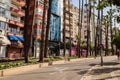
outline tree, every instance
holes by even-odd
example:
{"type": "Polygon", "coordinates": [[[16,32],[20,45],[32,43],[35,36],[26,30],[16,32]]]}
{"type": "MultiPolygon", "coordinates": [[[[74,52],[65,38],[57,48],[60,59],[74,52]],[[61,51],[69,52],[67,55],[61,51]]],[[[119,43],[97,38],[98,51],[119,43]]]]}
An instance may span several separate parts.
{"type": "Polygon", "coordinates": [[[108,54],[108,33],[109,21],[108,22],[109,18],[107,14],[105,17],[104,15],[104,19],[105,31],[105,56],[109,55],[108,54]]]}
{"type": "Polygon", "coordinates": [[[68,0],[68,4],[69,16],[69,28],[70,34],[69,32],[70,36],[70,44],[69,53],[69,57],[71,57],[71,52],[72,42],[71,33],[72,35],[71,30],[71,19],[70,18],[71,14],[70,7],[71,9],[70,4],[70,0],[68,0]]]}
{"type": "Polygon", "coordinates": [[[47,21],[47,26],[46,30],[45,43],[44,56],[45,57],[47,57],[48,53],[47,55],[48,51],[48,40],[49,36],[50,24],[51,12],[51,8],[52,0],[49,0],[49,7],[48,12],[47,16],[48,14],[47,21]]]}
{"type": "Polygon", "coordinates": [[[63,21],[64,22],[63,29],[63,44],[64,46],[63,53],[64,58],[66,54],[65,55],[66,51],[66,37],[65,39],[66,34],[65,36],[66,32],[65,34],[66,27],[65,23],[66,25],[66,12],[65,14],[66,10],[66,0],[63,0],[63,7],[64,5],[63,10],[64,8],[63,13],[64,11],[63,15],[64,13],[63,18],[64,16],[63,21]]]}
{"type": "Polygon", "coordinates": [[[115,36],[112,42],[112,44],[116,45],[117,49],[119,49],[120,51],[120,43],[119,45],[120,41],[120,29],[119,31],[115,36]]]}
{"type": "Polygon", "coordinates": [[[45,48],[44,43],[44,33],[46,22],[45,24],[45,20],[46,16],[45,18],[46,14],[46,6],[47,0],[44,0],[44,7],[42,19],[42,27],[41,40],[40,44],[41,43],[40,45],[40,49],[39,62],[42,62],[43,64],[44,60],[44,46],[45,48]]]}
{"type": "Polygon", "coordinates": [[[29,17],[29,10],[30,4],[30,0],[26,0],[25,14],[25,18],[24,29],[24,40],[25,38],[24,45],[24,53],[25,63],[28,63],[29,62],[28,57],[29,49],[30,45],[27,40],[28,36],[26,33],[28,30],[27,30],[29,26],[28,27],[29,17]]]}

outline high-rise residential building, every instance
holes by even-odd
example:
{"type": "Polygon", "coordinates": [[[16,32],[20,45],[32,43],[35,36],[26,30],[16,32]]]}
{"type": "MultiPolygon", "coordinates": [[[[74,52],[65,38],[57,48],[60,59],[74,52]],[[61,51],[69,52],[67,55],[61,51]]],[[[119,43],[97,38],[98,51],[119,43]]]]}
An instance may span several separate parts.
{"type": "MultiPolygon", "coordinates": [[[[5,31],[4,36],[9,38],[9,40],[11,43],[11,44],[7,46],[3,49],[2,49],[4,53],[5,51],[4,57],[14,58],[18,58],[22,56],[23,46],[23,40],[24,42],[23,36],[24,22],[22,21],[22,17],[26,16],[25,15],[25,11],[21,8],[25,6],[25,1],[23,0],[0,0],[0,28],[4,33],[5,31]]],[[[2,58],[2,55],[1,56],[2,58]]]]}
{"type": "Polygon", "coordinates": [[[73,28],[73,14],[71,8],[71,4],[70,6],[69,0],[65,0],[64,5],[63,13],[64,17],[63,15],[64,21],[63,25],[65,28],[65,41],[68,42],[69,42],[71,38],[72,41],[73,37],[72,35],[74,34],[72,34],[73,28]]]}
{"type": "Polygon", "coordinates": [[[72,30],[71,30],[73,41],[71,42],[76,42],[77,41],[76,37],[78,34],[78,30],[79,24],[78,26],[79,20],[79,9],[75,6],[72,4],[71,3],[71,8],[70,8],[73,15],[72,18],[72,30]]]}

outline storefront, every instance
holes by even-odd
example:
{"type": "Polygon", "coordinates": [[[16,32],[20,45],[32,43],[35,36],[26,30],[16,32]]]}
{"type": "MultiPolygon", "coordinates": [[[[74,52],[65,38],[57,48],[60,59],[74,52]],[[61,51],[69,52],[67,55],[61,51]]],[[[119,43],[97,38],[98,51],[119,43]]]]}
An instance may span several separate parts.
{"type": "Polygon", "coordinates": [[[6,36],[4,36],[0,35],[0,58],[5,58],[6,56],[6,47],[11,44],[11,43],[6,36]]]}
{"type": "Polygon", "coordinates": [[[11,59],[15,59],[13,58],[18,59],[19,59],[23,57],[23,51],[24,47],[23,44],[24,38],[22,36],[18,35],[12,35],[14,34],[10,35],[12,34],[8,34],[8,37],[11,42],[11,46],[10,44],[7,48],[8,49],[7,52],[7,57],[11,59]]]}

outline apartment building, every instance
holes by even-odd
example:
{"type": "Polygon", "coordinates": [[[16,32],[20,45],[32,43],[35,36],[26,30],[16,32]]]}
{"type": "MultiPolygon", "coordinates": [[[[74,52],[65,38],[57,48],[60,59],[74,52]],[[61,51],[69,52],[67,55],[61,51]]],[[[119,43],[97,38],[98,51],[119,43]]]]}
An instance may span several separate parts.
{"type": "Polygon", "coordinates": [[[23,46],[23,40],[24,42],[23,36],[24,22],[22,21],[22,17],[26,16],[25,15],[25,11],[21,8],[25,6],[25,1],[23,0],[0,0],[0,29],[4,32],[4,36],[8,37],[11,43],[10,45],[9,43],[9,47],[7,44],[5,51],[4,49],[5,55],[4,57],[15,58],[15,57],[18,58],[22,56],[23,46]]]}
{"type": "Polygon", "coordinates": [[[64,5],[63,13],[64,17],[63,15],[64,21],[64,23],[63,24],[65,28],[65,41],[68,42],[69,42],[71,38],[73,41],[73,35],[72,37],[73,33],[73,14],[71,9],[71,5],[69,5],[69,0],[65,0],[64,5]]]}
{"type": "Polygon", "coordinates": [[[78,34],[78,30],[79,24],[78,26],[79,20],[79,9],[75,6],[72,4],[71,5],[71,11],[73,15],[72,20],[73,23],[72,24],[73,29],[72,29],[71,33],[72,31],[73,43],[77,41],[76,37],[78,34]]]}

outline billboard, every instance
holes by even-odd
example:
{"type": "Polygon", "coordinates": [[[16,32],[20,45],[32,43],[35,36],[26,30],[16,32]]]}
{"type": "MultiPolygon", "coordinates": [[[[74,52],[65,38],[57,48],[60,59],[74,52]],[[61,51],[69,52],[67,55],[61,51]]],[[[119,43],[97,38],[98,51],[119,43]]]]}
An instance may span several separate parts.
{"type": "Polygon", "coordinates": [[[61,41],[61,0],[52,0],[51,13],[50,27],[50,40],[53,41],[61,41]]]}
{"type": "Polygon", "coordinates": [[[51,11],[51,13],[58,15],[62,14],[61,13],[61,0],[52,0],[51,11]]]}
{"type": "Polygon", "coordinates": [[[52,14],[51,17],[50,31],[50,40],[53,41],[60,41],[60,35],[61,33],[60,28],[60,24],[61,20],[60,22],[60,17],[52,14]]]}

